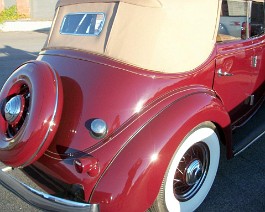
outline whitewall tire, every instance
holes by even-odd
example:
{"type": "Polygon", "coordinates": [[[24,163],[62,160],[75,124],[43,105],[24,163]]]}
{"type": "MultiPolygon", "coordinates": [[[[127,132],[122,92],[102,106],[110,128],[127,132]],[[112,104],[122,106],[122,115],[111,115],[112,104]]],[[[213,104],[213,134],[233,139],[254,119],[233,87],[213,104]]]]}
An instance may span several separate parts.
{"type": "Polygon", "coordinates": [[[189,133],[181,143],[179,147],[176,151],[171,161],[166,173],[157,199],[152,208],[158,211],[193,211],[201,204],[207,195],[212,185],[215,178],[219,163],[220,151],[219,139],[213,124],[207,122],[198,126],[189,133]]]}

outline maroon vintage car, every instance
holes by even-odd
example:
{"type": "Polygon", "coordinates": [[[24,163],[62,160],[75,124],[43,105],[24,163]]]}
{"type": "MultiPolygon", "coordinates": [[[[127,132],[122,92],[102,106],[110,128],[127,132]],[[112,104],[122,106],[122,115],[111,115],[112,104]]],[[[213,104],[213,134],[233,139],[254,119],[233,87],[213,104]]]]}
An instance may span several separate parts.
{"type": "Polygon", "coordinates": [[[47,42],[36,60],[24,63],[14,71],[2,88],[0,95],[1,108],[0,123],[0,160],[8,166],[22,169],[43,191],[35,190],[5,173],[0,171],[1,183],[10,190],[29,203],[41,209],[53,211],[153,211],[192,211],[201,204],[211,188],[218,168],[220,153],[220,144],[224,146],[229,159],[242,151],[259,138],[265,135],[265,67],[264,0],[188,0],[60,0],[57,5],[53,24],[47,42]]]}

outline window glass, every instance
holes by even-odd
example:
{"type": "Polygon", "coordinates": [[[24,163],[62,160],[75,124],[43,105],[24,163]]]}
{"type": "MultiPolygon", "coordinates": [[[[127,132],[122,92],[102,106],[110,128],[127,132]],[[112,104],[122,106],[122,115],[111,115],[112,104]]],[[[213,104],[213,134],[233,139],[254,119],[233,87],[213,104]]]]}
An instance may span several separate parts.
{"type": "Polygon", "coordinates": [[[250,29],[252,38],[253,37],[258,36],[264,33],[264,2],[257,1],[259,2],[253,1],[252,3],[251,16],[250,29]]]}
{"type": "Polygon", "coordinates": [[[218,42],[227,41],[237,40],[242,39],[246,39],[250,37],[255,37],[260,35],[264,33],[264,0],[244,1],[246,0],[223,0],[222,3],[221,13],[217,39],[218,42]]]}
{"type": "Polygon", "coordinates": [[[246,27],[248,22],[247,17],[248,2],[247,1],[233,0],[223,0],[222,3],[221,13],[217,39],[218,42],[235,40],[246,39],[248,32],[246,31],[246,27]]]}
{"type": "Polygon", "coordinates": [[[102,31],[105,20],[105,14],[103,13],[71,13],[73,14],[69,14],[64,17],[63,22],[60,29],[60,33],[63,34],[79,35],[94,36],[98,36],[101,32],[102,31]]]}

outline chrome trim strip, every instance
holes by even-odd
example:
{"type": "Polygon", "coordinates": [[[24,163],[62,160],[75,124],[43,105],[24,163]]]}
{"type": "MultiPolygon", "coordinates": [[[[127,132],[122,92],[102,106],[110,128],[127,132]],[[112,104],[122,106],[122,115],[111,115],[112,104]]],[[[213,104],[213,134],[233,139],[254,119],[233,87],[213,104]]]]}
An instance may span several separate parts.
{"type": "Polygon", "coordinates": [[[74,211],[85,212],[98,212],[99,210],[99,205],[97,204],[91,204],[81,203],[60,198],[38,191],[19,181],[10,175],[7,174],[2,171],[0,171],[0,184],[4,186],[7,189],[26,202],[31,205],[42,210],[51,211],[59,211],[70,212],[74,211]]]}
{"type": "Polygon", "coordinates": [[[251,62],[251,66],[255,68],[257,67],[258,59],[258,57],[256,56],[252,56],[251,59],[252,59],[251,62]]]}
{"type": "Polygon", "coordinates": [[[246,33],[246,39],[247,39],[251,37],[249,27],[250,27],[251,13],[252,5],[252,1],[248,1],[247,4],[247,18],[246,33]]]}
{"type": "MultiPolygon", "coordinates": [[[[56,72],[48,63],[45,63],[52,72],[54,77],[56,89],[55,102],[55,103],[51,120],[49,124],[49,127],[44,137],[35,153],[23,164],[19,167],[21,168],[26,166],[29,165],[34,158],[39,152],[43,146],[47,139],[49,135],[52,130],[52,127],[55,127],[51,124],[59,124],[54,122],[56,114],[57,114],[57,110],[59,99],[59,84],[56,72]]],[[[34,65],[38,65],[33,61],[28,63],[33,63],[34,65]]]]}
{"type": "Polygon", "coordinates": [[[255,138],[247,145],[239,151],[234,154],[234,156],[236,156],[242,152],[247,148],[254,143],[261,137],[264,135],[265,135],[265,131],[263,132],[255,138]]]}
{"type": "MultiPolygon", "coordinates": [[[[251,110],[244,115],[242,116],[244,117],[248,116],[248,114],[252,112],[252,113],[244,122],[239,125],[236,125],[232,126],[232,131],[236,130],[236,129],[241,127],[248,123],[248,121],[254,117],[259,110],[261,106],[262,108],[263,103],[265,103],[265,99],[261,99],[263,100],[259,100],[258,103],[254,104],[258,106],[256,108],[253,113],[252,110],[251,110]]],[[[238,121],[238,120],[236,121],[237,123],[238,121]]],[[[242,119],[238,119],[240,120],[242,119]]],[[[254,107],[255,109],[255,106],[254,107]]]]}

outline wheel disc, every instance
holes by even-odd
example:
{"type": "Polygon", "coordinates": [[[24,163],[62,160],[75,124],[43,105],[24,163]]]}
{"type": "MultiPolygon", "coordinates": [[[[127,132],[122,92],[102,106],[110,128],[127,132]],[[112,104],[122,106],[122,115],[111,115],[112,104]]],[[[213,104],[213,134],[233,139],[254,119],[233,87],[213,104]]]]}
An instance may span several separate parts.
{"type": "Polygon", "coordinates": [[[209,151],[207,147],[204,143],[199,142],[194,145],[185,153],[181,159],[177,168],[173,182],[173,187],[174,193],[176,197],[179,201],[185,201],[193,197],[197,192],[200,188],[207,174],[209,166],[209,151]]]}
{"type": "Polygon", "coordinates": [[[157,200],[159,204],[164,205],[166,211],[194,211],[203,201],[207,195],[213,183],[218,168],[220,153],[219,139],[213,124],[206,122],[194,128],[183,140],[175,152],[168,167],[164,180],[161,187],[160,199],[157,200]]]}

